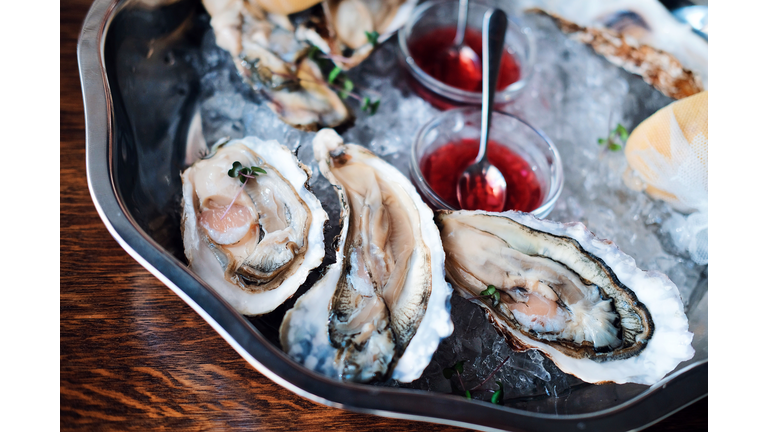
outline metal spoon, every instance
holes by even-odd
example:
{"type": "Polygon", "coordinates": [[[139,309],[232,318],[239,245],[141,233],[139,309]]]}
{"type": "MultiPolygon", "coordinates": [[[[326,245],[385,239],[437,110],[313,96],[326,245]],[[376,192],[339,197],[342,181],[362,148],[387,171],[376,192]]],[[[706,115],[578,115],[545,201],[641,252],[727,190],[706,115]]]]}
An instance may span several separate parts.
{"type": "Polygon", "coordinates": [[[483,51],[482,55],[483,67],[482,71],[483,75],[482,86],[483,92],[480,145],[478,155],[473,163],[462,174],[457,185],[457,194],[461,208],[471,210],[480,209],[490,211],[503,211],[505,203],[507,186],[503,175],[497,168],[488,162],[486,152],[490,129],[493,110],[493,104],[507,25],[507,18],[505,13],[498,9],[488,10],[484,16],[482,33],[483,41],[483,51]]]}
{"type": "Polygon", "coordinates": [[[476,52],[470,47],[464,43],[468,14],[469,0],[460,0],[456,35],[453,42],[452,46],[447,49],[446,56],[457,59],[458,63],[464,65],[464,69],[468,71],[473,76],[480,76],[482,66],[480,58],[476,52]]]}

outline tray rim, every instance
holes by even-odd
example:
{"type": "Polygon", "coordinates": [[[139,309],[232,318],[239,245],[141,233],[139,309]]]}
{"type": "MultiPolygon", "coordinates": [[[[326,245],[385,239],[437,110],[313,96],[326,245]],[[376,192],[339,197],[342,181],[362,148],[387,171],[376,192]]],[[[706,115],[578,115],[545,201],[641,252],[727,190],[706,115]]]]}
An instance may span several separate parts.
{"type": "Polygon", "coordinates": [[[587,414],[562,415],[538,413],[469,400],[453,395],[339,382],[313,372],[297,364],[269,342],[246,318],[239,314],[182,263],[168,253],[141,229],[124,206],[113,176],[114,110],[104,59],[104,44],[111,21],[128,0],[95,0],[84,21],[77,48],[78,64],[84,103],[86,138],[86,167],[88,188],[98,214],[112,236],[129,255],[167,286],[195,311],[249,363],[258,371],[276,383],[300,396],[328,406],[393,418],[423,421],[481,430],[558,431],[595,429],[632,430],[645,428],[708,396],[708,359],[697,361],[671,374],[639,395],[617,406],[587,414]]]}

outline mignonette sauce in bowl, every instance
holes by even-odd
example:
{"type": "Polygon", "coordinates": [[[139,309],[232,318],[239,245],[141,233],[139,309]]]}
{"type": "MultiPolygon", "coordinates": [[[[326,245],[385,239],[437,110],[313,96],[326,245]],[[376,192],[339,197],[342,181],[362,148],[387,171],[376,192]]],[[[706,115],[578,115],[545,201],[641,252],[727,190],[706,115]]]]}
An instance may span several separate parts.
{"type": "MultiPolygon", "coordinates": [[[[499,169],[507,182],[507,194],[504,210],[516,210],[531,213],[542,219],[550,213],[563,188],[563,168],[558,150],[548,137],[519,117],[500,111],[493,111],[487,154],[489,162],[499,169]]],[[[434,209],[460,210],[456,188],[459,176],[474,160],[478,153],[481,124],[481,109],[476,107],[464,107],[445,111],[431,120],[419,130],[411,150],[410,173],[413,182],[427,204],[434,209]]]]}
{"type": "MultiPolygon", "coordinates": [[[[398,34],[401,61],[416,81],[415,90],[423,97],[425,92],[417,87],[422,86],[439,97],[462,104],[482,104],[482,37],[481,32],[483,16],[491,7],[480,2],[470,1],[468,10],[464,44],[470,47],[477,54],[480,67],[472,67],[445,54],[453,44],[456,33],[459,11],[459,1],[427,1],[416,8],[398,34]]],[[[505,46],[500,67],[495,103],[500,104],[510,102],[522,91],[528,80],[535,57],[535,46],[530,29],[518,25],[515,18],[510,16],[505,37],[505,46]]],[[[442,103],[438,108],[452,107],[456,104],[442,103]]]]}

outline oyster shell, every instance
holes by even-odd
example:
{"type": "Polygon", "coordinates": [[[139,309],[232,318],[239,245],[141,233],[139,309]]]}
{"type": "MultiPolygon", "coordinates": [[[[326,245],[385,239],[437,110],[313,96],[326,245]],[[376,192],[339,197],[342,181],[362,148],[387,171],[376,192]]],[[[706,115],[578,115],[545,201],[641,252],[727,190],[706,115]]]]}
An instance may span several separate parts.
{"type": "MultiPolygon", "coordinates": [[[[640,44],[630,36],[618,33],[610,29],[595,27],[584,27],[556,15],[540,9],[533,9],[529,11],[543,14],[552,18],[557,26],[572,39],[591,46],[595,52],[603,56],[609,61],[631,73],[641,76],[647,83],[653,86],[667,96],[676,99],[681,99],[703,91],[707,89],[706,72],[706,44],[704,44],[704,67],[698,70],[703,71],[704,76],[687,68],[673,55],[649,45],[640,44]]],[[[697,38],[692,32],[688,31],[693,38],[697,38]]]]}
{"type": "Polygon", "coordinates": [[[280,331],[282,348],[294,359],[309,368],[338,379],[361,382],[391,378],[403,382],[409,382],[419,377],[428,364],[441,339],[450,335],[453,329],[449,310],[450,286],[445,281],[444,256],[438,231],[433,221],[433,213],[423,202],[410,182],[396,169],[363,147],[343,143],[342,138],[331,129],[319,131],[313,142],[314,152],[322,173],[336,187],[341,203],[341,233],[338,239],[336,261],[319,281],[285,315],[280,331]]]}
{"type": "Polygon", "coordinates": [[[682,23],[665,7],[664,2],[635,0],[584,0],[577,2],[569,0],[522,0],[516,5],[523,10],[544,13],[552,17],[561,29],[575,39],[590,45],[600,54],[605,56],[608,60],[632,73],[638,74],[661,91],[676,99],[692,94],[696,87],[708,89],[708,48],[707,41],[695,33],[689,24],[682,23]],[[678,96],[672,95],[680,91],[678,96]]]}
{"type": "Polygon", "coordinates": [[[531,215],[517,212],[493,213],[478,211],[439,211],[436,217],[446,254],[446,273],[452,284],[463,297],[471,299],[482,306],[497,329],[515,350],[539,349],[563,371],[591,383],[607,382],[653,384],[693,355],[692,338],[677,287],[663,274],[638,270],[633,259],[620,251],[613,243],[599,240],[580,223],[562,224],[538,219],[531,215]],[[493,297],[480,295],[491,284],[501,293],[495,306],[493,297]]]}
{"type": "Polygon", "coordinates": [[[310,172],[287,148],[274,141],[263,141],[253,136],[215,146],[210,156],[195,163],[182,173],[183,203],[182,226],[184,247],[190,268],[204,280],[242,314],[256,315],[270,312],[294,294],[312,269],[320,265],[325,254],[323,232],[327,216],[319,201],[307,188],[310,172]],[[243,183],[227,174],[236,161],[247,167],[256,166],[267,172],[243,183]]]}

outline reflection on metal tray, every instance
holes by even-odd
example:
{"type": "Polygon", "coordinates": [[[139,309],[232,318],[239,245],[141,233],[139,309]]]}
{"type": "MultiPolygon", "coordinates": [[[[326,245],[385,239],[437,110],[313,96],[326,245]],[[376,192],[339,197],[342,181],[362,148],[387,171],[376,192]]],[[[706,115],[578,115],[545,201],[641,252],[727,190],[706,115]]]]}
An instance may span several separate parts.
{"type": "MultiPolygon", "coordinates": [[[[85,102],[88,186],[102,220],[124,249],[184,300],[262,374],[300,395],[331,406],[386,416],[421,420],[488,430],[626,430],[644,427],[706,396],[708,367],[706,347],[706,322],[691,323],[691,331],[705,336],[698,341],[697,356],[655,386],[624,385],[584,386],[573,388],[569,397],[529,397],[501,406],[449,395],[399,388],[343,383],[312,373],[290,360],[280,349],[276,332],[288,304],[262,318],[248,319],[238,314],[186,267],[179,228],[181,187],[179,174],[184,167],[190,127],[207,90],[198,73],[203,34],[209,29],[207,16],[199,2],[184,0],[151,9],[138,1],[96,0],[86,19],[77,50],[85,102]]],[[[690,296],[689,305],[706,311],[706,274],[690,296]]],[[[251,94],[245,86],[241,94],[251,94]]]]}

